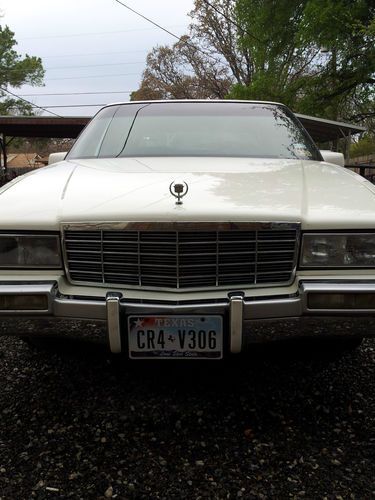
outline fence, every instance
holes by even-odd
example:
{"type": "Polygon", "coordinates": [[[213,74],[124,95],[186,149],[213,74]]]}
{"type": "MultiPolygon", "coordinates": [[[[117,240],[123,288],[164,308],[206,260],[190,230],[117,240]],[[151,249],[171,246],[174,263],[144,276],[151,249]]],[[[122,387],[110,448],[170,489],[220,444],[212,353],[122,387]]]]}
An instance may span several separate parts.
{"type": "Polygon", "coordinates": [[[368,155],[360,157],[353,159],[350,164],[346,165],[346,167],[352,170],[374,183],[375,181],[375,154],[371,154],[373,155],[368,155]]]}

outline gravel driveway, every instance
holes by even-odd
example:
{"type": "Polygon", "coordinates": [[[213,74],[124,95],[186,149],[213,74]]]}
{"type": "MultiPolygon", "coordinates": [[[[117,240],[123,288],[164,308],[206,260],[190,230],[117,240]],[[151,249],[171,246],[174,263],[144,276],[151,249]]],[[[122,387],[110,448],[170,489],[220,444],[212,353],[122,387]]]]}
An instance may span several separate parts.
{"type": "Polygon", "coordinates": [[[300,352],[288,355],[288,348],[269,350],[222,364],[193,362],[184,364],[129,364],[122,360],[114,359],[92,348],[58,355],[32,348],[17,340],[2,338],[0,342],[1,381],[0,404],[0,495],[1,499],[114,498],[253,498],[366,499],[375,497],[375,341],[366,341],[359,351],[330,363],[304,357],[300,352]]]}

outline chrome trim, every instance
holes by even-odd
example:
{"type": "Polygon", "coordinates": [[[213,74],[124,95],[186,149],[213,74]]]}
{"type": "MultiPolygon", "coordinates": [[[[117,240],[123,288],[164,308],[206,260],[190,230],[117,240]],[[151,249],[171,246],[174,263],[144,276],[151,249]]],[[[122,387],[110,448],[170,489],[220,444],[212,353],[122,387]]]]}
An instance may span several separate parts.
{"type": "Polygon", "coordinates": [[[169,304],[152,303],[148,304],[139,303],[128,303],[125,301],[121,301],[120,306],[125,309],[127,314],[140,315],[149,315],[151,310],[155,314],[171,314],[175,315],[182,314],[187,314],[191,315],[198,314],[208,314],[206,315],[224,314],[228,309],[229,305],[229,301],[224,301],[217,303],[214,302],[210,303],[201,303],[198,301],[194,303],[183,303],[177,304],[173,303],[169,304]]]}
{"type": "Polygon", "coordinates": [[[343,231],[336,232],[332,231],[322,232],[316,232],[312,231],[306,233],[302,235],[301,242],[301,255],[299,268],[305,270],[311,269],[314,270],[318,269],[320,270],[335,269],[339,270],[354,269],[374,269],[375,265],[369,265],[363,266],[355,265],[339,266],[316,264],[302,265],[302,258],[305,236],[346,236],[350,235],[361,236],[367,236],[372,235],[375,242],[375,232],[359,232],[355,231],[351,232],[341,232],[343,231]]]}
{"type": "Polygon", "coordinates": [[[175,180],[174,182],[173,180],[169,187],[170,194],[175,198],[177,198],[177,201],[174,203],[177,205],[182,205],[183,203],[182,198],[186,196],[189,190],[189,188],[188,184],[184,181],[183,184],[176,184],[175,180]],[[177,192],[176,187],[177,189],[177,186],[181,186],[181,187],[185,186],[186,188],[185,192],[177,192]],[[177,193],[175,194],[172,190],[172,186],[175,187],[176,185],[175,192],[177,193]]]}
{"type": "Polygon", "coordinates": [[[361,280],[349,281],[351,280],[343,281],[325,280],[324,282],[320,281],[316,281],[302,280],[300,283],[300,287],[303,292],[315,291],[328,292],[371,292],[375,291],[375,280],[361,280]]]}
{"type": "MultiPolygon", "coordinates": [[[[245,320],[243,324],[242,351],[250,348],[255,344],[300,338],[363,337],[375,338],[375,318],[374,314],[360,317],[324,316],[311,316],[250,320],[245,320]]],[[[0,336],[26,337],[33,338],[48,338],[69,339],[102,344],[104,348],[108,346],[107,321],[95,319],[58,318],[49,316],[31,317],[2,317],[0,319],[0,336]]]]}
{"type": "Polygon", "coordinates": [[[49,298],[49,311],[13,312],[6,311],[0,315],[0,335],[70,338],[101,342],[110,345],[112,352],[121,352],[120,321],[122,313],[131,314],[229,314],[230,352],[239,352],[243,346],[253,343],[299,337],[313,337],[352,336],[371,337],[375,336],[375,308],[371,310],[308,310],[306,298],[308,293],[315,292],[358,293],[375,293],[375,280],[315,281],[304,280],[299,283],[298,293],[292,296],[270,297],[265,296],[256,298],[244,297],[242,292],[235,292],[218,301],[187,301],[163,303],[156,301],[152,303],[131,301],[121,297],[118,292],[110,292],[106,298],[64,296],[59,293],[55,282],[43,283],[26,283],[0,284],[0,293],[25,294],[46,293],[49,298]]]}
{"type": "Polygon", "coordinates": [[[99,300],[75,298],[67,298],[58,296],[54,299],[53,306],[53,312],[54,316],[69,319],[77,318],[82,319],[103,320],[107,321],[107,316],[106,303],[105,299],[99,300]]]}
{"type": "MultiPolygon", "coordinates": [[[[294,282],[296,274],[301,240],[301,222],[271,222],[267,221],[229,222],[201,221],[202,222],[177,221],[165,222],[155,221],[126,221],[124,222],[88,222],[84,223],[68,222],[64,222],[60,224],[61,240],[64,268],[68,281],[72,284],[77,285],[105,287],[127,289],[159,291],[183,293],[189,291],[230,290],[233,286],[247,288],[266,288],[278,286],[282,287],[291,285],[294,282]],[[100,231],[109,230],[118,231],[122,230],[143,231],[190,231],[195,230],[200,231],[253,230],[283,230],[296,230],[295,246],[293,260],[294,264],[290,272],[291,278],[289,281],[270,283],[239,283],[232,285],[176,288],[170,287],[163,287],[112,283],[108,282],[92,282],[73,280],[70,275],[68,263],[67,251],[65,241],[65,231],[100,231]]],[[[281,274],[284,272],[272,272],[272,274],[281,274]]],[[[255,254],[257,267],[257,255],[255,254]]]]}
{"type": "Polygon", "coordinates": [[[19,310],[0,310],[0,316],[16,314],[20,316],[30,315],[35,316],[52,314],[54,295],[54,283],[38,283],[30,285],[22,283],[20,284],[0,284],[0,295],[43,295],[47,297],[48,305],[47,309],[43,310],[27,310],[23,309],[19,310]]]}
{"type": "Polygon", "coordinates": [[[7,270],[45,270],[58,270],[63,269],[62,254],[60,242],[60,234],[46,234],[42,232],[31,233],[29,234],[25,232],[2,232],[0,235],[0,239],[3,237],[16,237],[39,238],[56,238],[56,248],[60,262],[60,266],[55,266],[31,265],[26,266],[8,265],[0,265],[0,269],[7,270]]]}
{"type": "Polygon", "coordinates": [[[308,306],[308,293],[336,293],[340,294],[351,293],[359,294],[364,293],[375,293],[375,282],[360,283],[356,282],[352,283],[346,283],[334,282],[328,283],[300,282],[301,299],[301,303],[304,313],[318,313],[322,315],[328,315],[333,313],[342,315],[343,316],[355,314],[361,315],[370,314],[374,314],[375,309],[332,309],[334,308],[326,309],[321,309],[315,308],[311,310],[308,306]]]}
{"type": "Polygon", "coordinates": [[[107,318],[108,336],[110,349],[112,353],[121,353],[121,338],[120,315],[120,301],[122,294],[115,293],[109,292],[106,298],[107,318]]]}
{"type": "Polygon", "coordinates": [[[300,294],[294,297],[286,297],[274,298],[260,297],[252,301],[246,301],[246,297],[244,304],[244,320],[249,319],[271,319],[277,317],[282,317],[299,316],[303,314],[302,302],[300,294]]]}
{"type": "Polygon", "coordinates": [[[244,301],[244,294],[241,292],[235,292],[229,296],[230,302],[229,310],[230,320],[230,353],[240,353],[242,348],[242,331],[243,323],[244,301]]]}
{"type": "Polygon", "coordinates": [[[300,222],[285,222],[281,221],[277,222],[263,221],[231,221],[225,222],[217,221],[199,221],[195,222],[187,221],[131,221],[117,222],[65,222],[61,223],[62,230],[114,230],[118,231],[122,230],[145,231],[190,231],[194,230],[205,231],[213,230],[220,231],[233,230],[268,229],[272,230],[283,229],[300,229],[300,222]]]}

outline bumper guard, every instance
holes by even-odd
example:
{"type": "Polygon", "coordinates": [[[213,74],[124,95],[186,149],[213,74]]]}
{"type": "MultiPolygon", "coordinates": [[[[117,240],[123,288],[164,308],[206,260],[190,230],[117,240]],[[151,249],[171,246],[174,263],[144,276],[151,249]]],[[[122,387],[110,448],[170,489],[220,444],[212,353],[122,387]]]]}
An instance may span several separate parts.
{"type": "Polygon", "coordinates": [[[112,353],[120,353],[123,349],[121,342],[121,317],[125,314],[221,314],[228,317],[227,337],[230,353],[238,353],[251,344],[301,337],[357,336],[366,337],[375,336],[375,308],[362,309],[334,308],[310,309],[308,298],[310,293],[333,294],[358,294],[375,295],[375,281],[351,282],[329,282],[303,281],[299,283],[298,293],[291,296],[267,297],[246,297],[242,291],[233,292],[219,301],[185,302],[144,302],[131,300],[116,292],[108,292],[106,297],[91,298],[66,296],[60,294],[56,283],[34,283],[0,284],[0,296],[10,297],[44,295],[48,297],[46,309],[40,310],[32,310],[0,309],[0,335],[9,335],[21,337],[47,337],[70,338],[93,341],[108,345],[112,353]]]}

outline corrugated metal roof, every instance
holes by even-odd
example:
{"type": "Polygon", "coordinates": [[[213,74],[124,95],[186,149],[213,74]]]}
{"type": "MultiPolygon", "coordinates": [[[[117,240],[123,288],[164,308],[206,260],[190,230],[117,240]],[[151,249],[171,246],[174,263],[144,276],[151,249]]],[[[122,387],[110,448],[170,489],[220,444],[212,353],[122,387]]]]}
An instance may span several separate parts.
{"type": "Polygon", "coordinates": [[[310,134],[313,139],[317,142],[326,142],[332,140],[339,139],[350,134],[354,135],[366,131],[366,128],[358,125],[325,119],[301,114],[296,114],[297,117],[310,134]]]}
{"type": "Polygon", "coordinates": [[[59,138],[76,138],[81,131],[91,118],[86,117],[54,117],[34,116],[30,117],[26,116],[0,116],[0,132],[9,137],[36,137],[59,138]]]}

